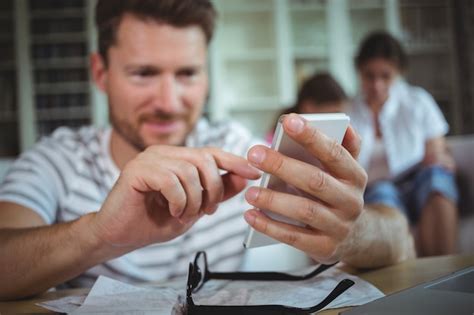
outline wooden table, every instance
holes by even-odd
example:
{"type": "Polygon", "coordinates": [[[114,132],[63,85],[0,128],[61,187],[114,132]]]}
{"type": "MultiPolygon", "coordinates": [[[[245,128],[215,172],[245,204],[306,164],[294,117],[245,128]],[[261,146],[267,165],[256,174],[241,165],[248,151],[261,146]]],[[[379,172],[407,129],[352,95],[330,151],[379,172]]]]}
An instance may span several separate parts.
{"type": "MultiPolygon", "coordinates": [[[[358,276],[368,281],[373,284],[386,294],[390,294],[445,275],[466,267],[474,265],[474,255],[470,256],[445,256],[417,259],[405,262],[392,266],[375,270],[358,270],[345,267],[345,271],[358,276]]],[[[0,302],[0,315],[8,314],[47,313],[53,313],[34,304],[42,301],[55,299],[66,296],[86,293],[88,289],[73,289],[53,292],[48,292],[36,298],[24,300],[8,302],[0,302]]],[[[342,309],[330,310],[319,313],[325,315],[334,314],[338,314],[342,309]]]]}
{"type": "MultiPolygon", "coordinates": [[[[356,275],[374,285],[387,295],[397,292],[440,277],[461,269],[474,265],[474,255],[470,256],[443,256],[424,258],[419,258],[388,267],[375,270],[367,271],[348,269],[344,268],[346,272],[356,275]]],[[[337,314],[346,309],[339,309],[329,310],[319,313],[323,315],[337,314]]]]}

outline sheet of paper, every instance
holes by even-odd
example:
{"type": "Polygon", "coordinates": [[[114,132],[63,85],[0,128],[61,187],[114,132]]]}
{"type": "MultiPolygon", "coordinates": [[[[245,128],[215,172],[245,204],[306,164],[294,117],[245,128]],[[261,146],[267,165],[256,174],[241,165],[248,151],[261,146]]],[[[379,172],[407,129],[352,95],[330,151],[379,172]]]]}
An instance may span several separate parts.
{"type": "MultiPolygon", "coordinates": [[[[355,284],[325,308],[335,308],[360,305],[384,296],[382,292],[369,283],[355,276],[347,274],[336,268],[332,268],[317,276],[311,279],[302,281],[211,281],[205,284],[201,290],[193,295],[195,304],[246,305],[273,304],[285,305],[297,307],[309,307],[317,304],[325,298],[336,286],[342,279],[349,279],[354,280],[355,284]]],[[[313,269],[308,268],[305,272],[309,272],[313,269]]]]}
{"type": "Polygon", "coordinates": [[[38,303],[41,306],[53,311],[70,314],[138,314],[142,315],[149,314],[161,314],[166,315],[182,313],[181,305],[183,300],[178,295],[183,295],[184,289],[180,291],[170,288],[161,287],[155,288],[138,287],[102,276],[97,279],[97,280],[87,296],[74,296],[38,303]]]}
{"type": "Polygon", "coordinates": [[[106,277],[99,277],[82,305],[71,314],[158,314],[169,315],[173,313],[173,309],[178,301],[178,297],[181,292],[173,289],[167,288],[156,289],[132,286],[106,277]]]}
{"type": "MultiPolygon", "coordinates": [[[[212,280],[206,283],[202,289],[193,295],[195,304],[220,305],[244,305],[277,304],[298,307],[309,307],[317,304],[325,298],[336,286],[342,279],[352,279],[355,284],[325,308],[336,308],[363,304],[384,296],[384,294],[371,284],[355,276],[347,274],[336,268],[332,268],[309,280],[300,281],[230,281],[212,280]]],[[[185,290],[185,285],[182,280],[177,281],[175,285],[169,282],[167,286],[139,287],[101,276],[96,282],[86,298],[82,297],[69,297],[57,300],[40,303],[40,305],[54,311],[72,314],[160,314],[167,315],[174,314],[178,315],[183,314],[185,290]],[[178,284],[181,290],[176,289],[178,284]]],[[[305,270],[301,270],[298,274],[304,274],[310,272],[315,267],[311,267],[305,270]]]]}
{"type": "Polygon", "coordinates": [[[47,309],[55,312],[66,313],[71,313],[81,306],[86,298],[86,294],[82,295],[74,296],[69,296],[55,300],[47,301],[36,304],[47,309]]]}

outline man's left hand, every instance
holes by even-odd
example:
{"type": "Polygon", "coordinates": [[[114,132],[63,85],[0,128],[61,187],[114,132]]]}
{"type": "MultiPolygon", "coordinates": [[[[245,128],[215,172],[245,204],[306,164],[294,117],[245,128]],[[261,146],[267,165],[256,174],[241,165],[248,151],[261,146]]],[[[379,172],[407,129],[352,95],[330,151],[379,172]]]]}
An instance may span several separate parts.
{"type": "Polygon", "coordinates": [[[360,147],[360,139],[350,126],[347,130],[342,145],[329,138],[318,130],[308,125],[304,119],[294,113],[285,117],[283,124],[286,133],[321,162],[323,169],[288,157],[264,146],[255,146],[248,152],[248,159],[253,166],[278,178],[308,194],[310,198],[257,187],[250,188],[246,193],[246,200],[256,208],[268,210],[303,223],[304,227],[280,222],[270,218],[260,211],[253,209],[245,212],[245,219],[256,230],[284,243],[288,244],[305,252],[314,259],[322,263],[332,263],[343,258],[347,248],[346,244],[350,244],[350,234],[364,206],[363,195],[367,181],[367,174],[356,160],[360,147]]]}

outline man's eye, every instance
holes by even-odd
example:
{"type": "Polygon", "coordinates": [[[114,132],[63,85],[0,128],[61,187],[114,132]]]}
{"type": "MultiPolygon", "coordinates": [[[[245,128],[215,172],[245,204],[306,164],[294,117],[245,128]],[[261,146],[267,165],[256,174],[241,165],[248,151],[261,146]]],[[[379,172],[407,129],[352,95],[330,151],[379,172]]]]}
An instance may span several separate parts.
{"type": "Polygon", "coordinates": [[[133,72],[133,75],[141,77],[149,77],[155,75],[156,73],[155,71],[151,70],[143,69],[145,70],[138,70],[133,72]]]}
{"type": "Polygon", "coordinates": [[[197,70],[193,69],[185,69],[187,70],[183,70],[178,72],[178,76],[183,77],[189,78],[195,76],[197,74],[197,70]]]}

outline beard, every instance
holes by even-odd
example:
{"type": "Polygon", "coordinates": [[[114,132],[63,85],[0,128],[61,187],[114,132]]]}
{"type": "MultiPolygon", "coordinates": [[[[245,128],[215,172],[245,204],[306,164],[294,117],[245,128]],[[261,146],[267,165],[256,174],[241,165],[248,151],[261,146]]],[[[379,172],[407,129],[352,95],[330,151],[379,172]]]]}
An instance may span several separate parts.
{"type": "Polygon", "coordinates": [[[177,145],[179,146],[184,145],[186,138],[196,123],[190,125],[189,121],[189,117],[183,114],[171,114],[160,111],[155,111],[151,113],[146,113],[139,116],[136,125],[125,117],[121,118],[110,106],[110,118],[111,124],[115,131],[128,143],[139,152],[143,151],[150,145],[162,143],[168,145],[177,145]],[[147,143],[139,131],[141,125],[146,122],[163,122],[184,121],[189,128],[182,136],[182,139],[178,139],[178,141],[173,141],[177,134],[170,134],[169,136],[165,136],[161,139],[156,141],[156,143],[147,143]]]}
{"type": "Polygon", "coordinates": [[[135,149],[139,152],[145,150],[147,146],[142,138],[139,134],[137,129],[131,123],[125,119],[119,119],[111,110],[110,117],[111,125],[118,134],[128,143],[135,149]]]}

